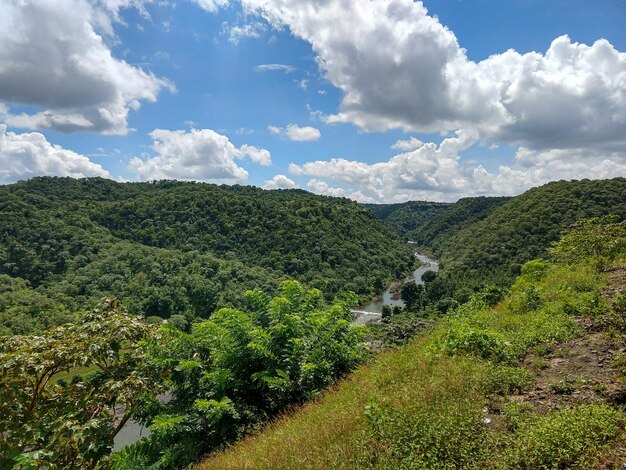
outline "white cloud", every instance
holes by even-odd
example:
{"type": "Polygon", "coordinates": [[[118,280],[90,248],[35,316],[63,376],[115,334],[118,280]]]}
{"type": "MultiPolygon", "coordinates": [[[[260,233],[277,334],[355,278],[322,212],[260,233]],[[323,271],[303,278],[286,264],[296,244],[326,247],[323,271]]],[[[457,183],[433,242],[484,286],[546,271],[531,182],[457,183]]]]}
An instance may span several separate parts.
{"type": "Polygon", "coordinates": [[[143,101],[154,102],[163,88],[175,89],[171,83],[113,56],[108,43],[115,42],[113,23],[119,18],[118,9],[130,6],[141,8],[144,2],[127,0],[97,2],[91,3],[86,0],[34,0],[27,2],[10,1],[3,2],[0,29],[0,99],[5,104],[2,118],[9,126],[36,129],[55,129],[63,132],[90,131],[112,134],[125,134],[128,130],[127,121],[130,110],[137,110],[143,101]],[[30,105],[42,110],[30,114],[13,114],[6,105],[30,105]]]}
{"type": "Polygon", "coordinates": [[[207,11],[213,13],[217,12],[219,9],[224,7],[229,4],[229,0],[193,0],[198,6],[207,11]]]}
{"type": "Polygon", "coordinates": [[[517,143],[533,149],[574,148],[618,149],[626,144],[626,54],[616,51],[607,40],[600,39],[590,46],[571,42],[567,35],[555,39],[546,52],[521,54],[510,50],[479,62],[470,61],[453,32],[441,24],[436,17],[429,16],[423,4],[412,0],[375,0],[360,2],[317,0],[313,9],[309,3],[298,0],[242,0],[245,10],[260,15],[277,28],[287,26],[294,35],[310,43],[326,78],[344,94],[339,112],[327,118],[328,122],[351,122],[366,130],[377,131],[399,128],[409,131],[432,132],[467,129],[477,132],[481,139],[517,143]]]}
{"type": "Polygon", "coordinates": [[[255,67],[255,72],[281,71],[287,73],[291,73],[296,70],[293,66],[284,64],[260,64],[255,67]]]}
{"type": "Polygon", "coordinates": [[[156,129],[150,135],[153,140],[152,148],[157,155],[146,158],[134,157],[129,164],[129,168],[137,174],[141,180],[165,179],[194,180],[227,183],[241,183],[247,181],[248,173],[244,168],[237,165],[236,160],[248,157],[254,162],[263,165],[269,165],[271,161],[270,153],[266,150],[247,145],[243,145],[237,149],[226,136],[217,133],[210,129],[193,129],[188,132],[181,130],[175,131],[156,129]]]}
{"type": "Polygon", "coordinates": [[[410,139],[404,140],[397,140],[390,148],[394,149],[407,151],[414,150],[422,146],[424,143],[418,139],[414,137],[410,137],[410,139]]]}
{"type": "Polygon", "coordinates": [[[267,126],[270,133],[283,136],[292,141],[317,141],[321,136],[321,132],[317,128],[310,126],[301,127],[295,124],[290,124],[286,127],[282,128],[275,126],[267,126]]]}
{"type": "Polygon", "coordinates": [[[240,147],[240,151],[242,156],[246,156],[250,158],[253,162],[258,164],[262,166],[267,166],[271,165],[271,156],[269,151],[265,149],[259,148],[245,144],[240,147]]]}
{"type": "Polygon", "coordinates": [[[263,188],[268,190],[275,189],[289,189],[300,188],[293,180],[282,174],[277,174],[273,178],[264,181],[263,188]]]}
{"type": "Polygon", "coordinates": [[[258,22],[254,22],[241,25],[238,25],[227,28],[228,34],[228,41],[234,45],[238,45],[242,38],[257,38],[261,36],[266,30],[265,24],[258,22]]]}
{"type": "Polygon", "coordinates": [[[345,192],[343,189],[330,187],[327,183],[318,179],[312,179],[308,181],[307,186],[311,191],[317,194],[326,195],[336,197],[345,197],[345,192]]]}
{"type": "Polygon", "coordinates": [[[482,165],[462,163],[459,154],[473,145],[477,140],[476,134],[460,130],[455,136],[444,139],[441,144],[427,143],[414,150],[396,155],[387,161],[373,164],[336,158],[330,160],[314,161],[299,165],[291,164],[288,170],[295,175],[307,175],[315,177],[313,191],[327,195],[331,189],[363,202],[400,202],[408,200],[454,200],[464,196],[487,195],[516,195],[532,187],[557,179],[574,179],[583,178],[600,179],[626,175],[626,156],[620,152],[592,151],[587,149],[535,151],[522,146],[518,151],[513,165],[503,165],[493,172],[487,171],[482,165]],[[340,186],[331,188],[324,180],[340,186]]]}
{"type": "Polygon", "coordinates": [[[37,176],[66,176],[77,177],[98,176],[109,178],[110,174],[101,166],[90,161],[87,157],[48,142],[44,135],[35,132],[18,134],[6,131],[6,125],[0,124],[0,183],[8,183],[37,176]]]}

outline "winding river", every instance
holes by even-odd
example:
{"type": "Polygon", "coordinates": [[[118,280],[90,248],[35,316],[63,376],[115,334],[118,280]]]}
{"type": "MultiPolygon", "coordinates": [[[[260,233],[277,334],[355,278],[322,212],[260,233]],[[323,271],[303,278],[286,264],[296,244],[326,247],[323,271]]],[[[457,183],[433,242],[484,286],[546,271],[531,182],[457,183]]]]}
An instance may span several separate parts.
{"type": "MultiPolygon", "coordinates": [[[[403,307],[404,303],[399,297],[399,293],[397,293],[398,286],[413,280],[417,284],[423,284],[421,277],[426,271],[438,271],[438,263],[425,255],[415,252],[415,255],[422,264],[408,276],[399,284],[395,282],[381,294],[352,311],[355,315],[355,320],[353,325],[358,325],[381,322],[382,305],[398,306],[403,307]]],[[[129,420],[115,438],[114,443],[114,451],[118,451],[125,446],[133,443],[150,434],[149,428],[143,426],[135,421],[129,420]]]]}
{"type": "Polygon", "coordinates": [[[404,302],[400,299],[398,289],[402,284],[412,281],[419,285],[424,283],[421,278],[424,273],[428,271],[438,272],[439,267],[438,263],[434,260],[416,251],[415,256],[420,261],[421,265],[408,276],[399,284],[395,282],[381,294],[375,297],[370,301],[360,306],[352,311],[356,317],[353,325],[360,325],[370,323],[376,323],[381,321],[382,309],[383,305],[397,306],[404,307],[404,302]]]}

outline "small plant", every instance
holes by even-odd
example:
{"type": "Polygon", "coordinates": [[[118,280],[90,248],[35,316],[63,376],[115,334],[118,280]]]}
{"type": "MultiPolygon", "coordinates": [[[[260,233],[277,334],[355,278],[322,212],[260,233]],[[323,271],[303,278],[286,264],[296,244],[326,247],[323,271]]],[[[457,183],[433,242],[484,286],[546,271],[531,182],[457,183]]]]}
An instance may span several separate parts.
{"type": "Polygon", "coordinates": [[[529,371],[521,367],[499,366],[495,366],[490,372],[488,376],[488,385],[487,390],[492,393],[499,393],[505,395],[515,393],[520,393],[530,388],[534,382],[534,375],[529,371]]]}
{"type": "Polygon", "coordinates": [[[505,341],[499,334],[487,330],[473,327],[465,322],[457,320],[449,323],[445,328],[443,334],[435,344],[435,349],[443,352],[448,355],[453,356],[460,354],[465,354],[485,359],[489,359],[498,362],[509,362],[513,357],[513,353],[510,342],[505,341]]]}
{"type": "Polygon", "coordinates": [[[567,377],[565,377],[559,381],[549,384],[548,386],[551,391],[556,394],[563,395],[570,395],[576,390],[575,385],[573,381],[567,377]]]}
{"type": "Polygon", "coordinates": [[[541,306],[542,302],[540,294],[536,287],[532,285],[525,287],[520,291],[515,293],[511,302],[510,308],[513,313],[520,314],[528,313],[536,310],[541,306]]]}
{"type": "Polygon", "coordinates": [[[532,369],[537,370],[544,370],[550,367],[550,363],[543,358],[539,357],[536,357],[529,360],[529,365],[532,369]]]}
{"type": "Polygon", "coordinates": [[[624,424],[624,418],[621,412],[606,405],[582,405],[569,409],[565,409],[531,419],[520,419],[518,414],[516,438],[506,457],[506,468],[537,468],[554,469],[559,468],[578,469],[595,468],[602,452],[608,450],[624,424]]]}

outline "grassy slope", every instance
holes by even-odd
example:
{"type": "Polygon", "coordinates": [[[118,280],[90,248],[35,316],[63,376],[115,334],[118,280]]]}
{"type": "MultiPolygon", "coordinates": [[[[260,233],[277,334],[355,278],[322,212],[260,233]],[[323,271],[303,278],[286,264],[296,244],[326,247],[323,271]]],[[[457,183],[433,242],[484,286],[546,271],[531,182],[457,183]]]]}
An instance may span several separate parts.
{"type": "MultiPolygon", "coordinates": [[[[607,323],[599,320],[608,318],[609,306],[600,294],[608,284],[607,275],[594,269],[594,263],[588,261],[575,266],[550,265],[544,270],[541,264],[530,267],[516,282],[509,296],[492,309],[476,300],[436,324],[434,330],[416,337],[408,345],[380,355],[312,403],[279,420],[257,435],[246,439],[224,452],[211,455],[200,467],[208,469],[320,468],[589,468],[601,461],[610,463],[617,458],[615,442],[624,442],[624,413],[606,402],[598,385],[598,399],[594,405],[571,403],[547,413],[532,400],[538,371],[521,367],[529,353],[549,363],[557,344],[578,339],[583,343],[589,331],[583,326],[590,321],[608,336],[607,323]]],[[[625,343],[621,334],[610,339],[614,343],[625,343]]],[[[618,264],[626,265],[626,257],[622,256],[618,264]]]]}

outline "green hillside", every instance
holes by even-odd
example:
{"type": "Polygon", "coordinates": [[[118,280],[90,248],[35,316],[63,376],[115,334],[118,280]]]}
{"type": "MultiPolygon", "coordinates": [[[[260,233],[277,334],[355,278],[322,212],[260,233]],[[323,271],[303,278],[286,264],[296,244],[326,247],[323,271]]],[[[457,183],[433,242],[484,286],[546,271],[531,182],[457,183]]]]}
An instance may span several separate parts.
{"type": "Polygon", "coordinates": [[[413,262],[412,254],[392,229],[377,220],[368,210],[349,200],[314,195],[300,190],[267,191],[256,188],[167,181],[151,183],[117,183],[106,179],[37,178],[0,188],[0,320],[0,331],[7,333],[26,333],[76,318],[79,311],[89,311],[101,297],[117,296],[135,313],[166,318],[182,314],[187,321],[207,317],[218,307],[233,305],[246,289],[261,288],[272,294],[281,280],[291,278],[323,290],[329,298],[341,290],[351,290],[363,296],[371,295],[408,270],[413,262]]]}
{"type": "Polygon", "coordinates": [[[403,236],[410,240],[415,240],[415,231],[421,227],[430,225],[432,221],[442,214],[447,213],[451,204],[443,203],[420,201],[407,201],[409,202],[394,204],[364,204],[364,206],[371,210],[375,216],[384,221],[395,229],[403,236]]]}
{"type": "Polygon", "coordinates": [[[402,205],[391,204],[372,207],[373,213],[393,227],[401,234],[433,252],[440,262],[441,274],[431,286],[432,301],[451,295],[465,301],[472,291],[488,284],[508,286],[519,272],[521,265],[531,259],[545,256],[549,244],[557,240],[562,232],[580,219],[614,214],[622,219],[626,218],[626,178],[616,178],[607,180],[558,181],[534,188],[516,197],[480,197],[464,198],[453,204],[429,207],[429,203],[415,202],[402,205]],[[398,219],[415,222],[410,229],[398,223],[398,219]]]}
{"type": "Polygon", "coordinates": [[[470,468],[498,469],[621,468],[626,447],[626,418],[623,411],[625,360],[621,347],[626,344],[624,278],[626,267],[626,234],[624,224],[608,227],[587,223],[564,238],[548,260],[535,260],[524,265],[507,298],[494,302],[482,292],[403,346],[377,356],[372,363],[361,367],[318,400],[278,420],[265,429],[222,452],[212,453],[198,469],[363,469],[447,469],[470,468]]]}
{"type": "Polygon", "coordinates": [[[546,256],[546,250],[551,243],[559,239],[562,232],[580,219],[615,214],[621,219],[626,218],[626,178],[617,178],[608,180],[589,180],[553,182],[530,190],[518,196],[489,207],[486,216],[470,223],[461,220],[461,228],[433,238],[426,238],[441,261],[443,278],[447,281],[452,290],[464,287],[478,288],[488,283],[510,285],[524,263],[534,258],[546,256]]]}

